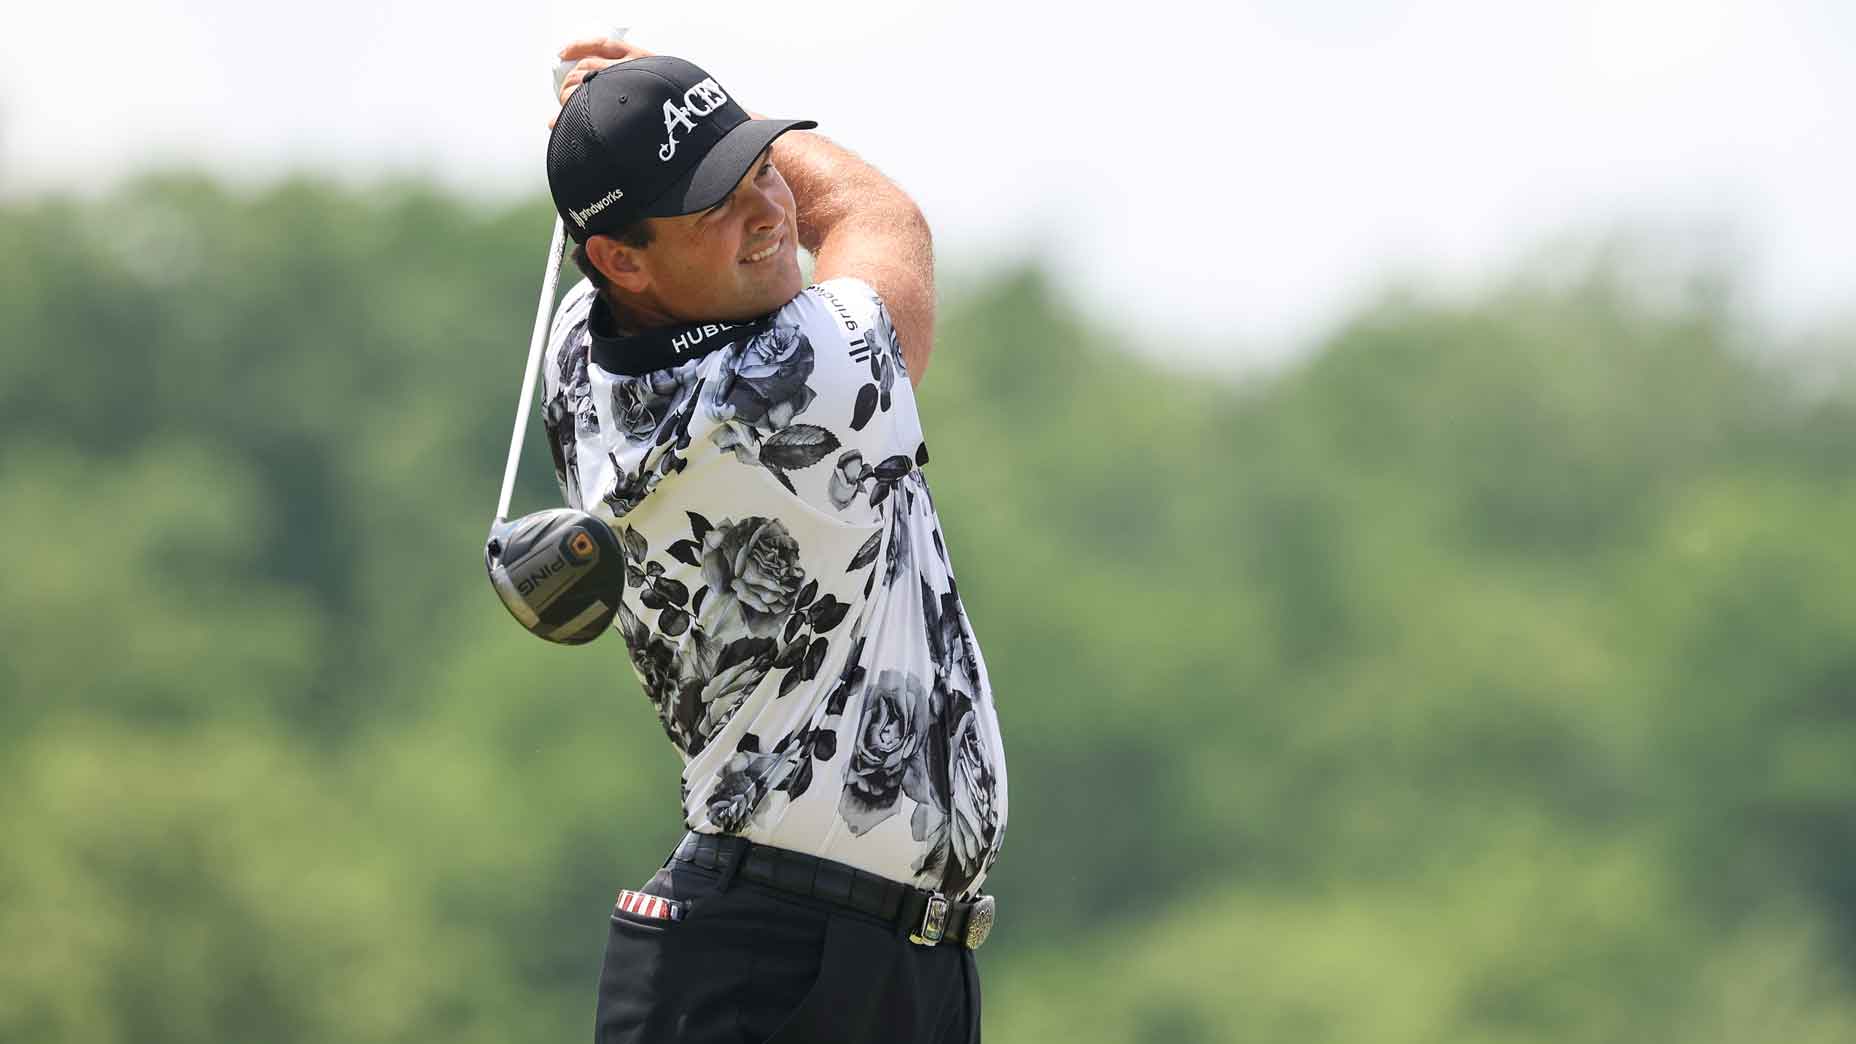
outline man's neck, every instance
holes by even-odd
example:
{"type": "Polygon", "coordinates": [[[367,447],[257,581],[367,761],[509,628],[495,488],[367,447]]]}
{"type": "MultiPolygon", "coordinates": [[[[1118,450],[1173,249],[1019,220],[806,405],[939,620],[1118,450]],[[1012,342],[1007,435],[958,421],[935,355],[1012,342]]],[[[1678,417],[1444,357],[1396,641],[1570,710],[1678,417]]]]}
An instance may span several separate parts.
{"type": "Polygon", "coordinates": [[[595,311],[594,316],[597,331],[603,336],[618,338],[628,337],[650,329],[680,324],[684,321],[657,310],[648,303],[620,301],[608,291],[600,290],[597,299],[603,307],[595,311]]]}
{"type": "Polygon", "coordinates": [[[623,376],[635,376],[684,364],[726,346],[751,338],[767,328],[770,317],[744,321],[715,320],[706,322],[679,320],[639,329],[620,329],[601,297],[596,302],[589,319],[591,361],[607,372],[623,376]]]}

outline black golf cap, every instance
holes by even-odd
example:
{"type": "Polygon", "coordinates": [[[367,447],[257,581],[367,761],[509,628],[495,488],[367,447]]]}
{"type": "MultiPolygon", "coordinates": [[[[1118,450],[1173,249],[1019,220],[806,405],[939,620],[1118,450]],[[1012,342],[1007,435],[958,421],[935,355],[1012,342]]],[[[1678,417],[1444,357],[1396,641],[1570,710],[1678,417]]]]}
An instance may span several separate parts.
{"type": "Polygon", "coordinates": [[[673,217],[707,209],[725,198],[765,148],[785,131],[817,127],[812,120],[754,120],[708,73],[688,61],[668,56],[650,56],[620,63],[592,73],[562,108],[548,145],[547,169],[552,196],[569,234],[579,243],[596,234],[612,233],[643,217],[673,217]]]}

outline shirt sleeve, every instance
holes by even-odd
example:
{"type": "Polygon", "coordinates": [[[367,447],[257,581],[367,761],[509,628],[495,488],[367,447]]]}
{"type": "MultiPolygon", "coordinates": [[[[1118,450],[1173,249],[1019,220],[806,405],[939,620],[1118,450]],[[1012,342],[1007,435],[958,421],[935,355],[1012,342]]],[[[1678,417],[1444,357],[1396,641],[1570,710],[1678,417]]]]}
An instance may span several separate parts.
{"type": "Polygon", "coordinates": [[[794,324],[805,334],[813,355],[813,369],[806,382],[812,397],[792,421],[820,429],[807,437],[828,448],[817,464],[788,472],[795,492],[812,506],[847,523],[868,524],[880,521],[882,500],[900,477],[927,462],[927,451],[913,393],[888,312],[876,292],[865,282],[847,276],[810,287],[780,314],[777,325],[794,324]]]}
{"type": "Polygon", "coordinates": [[[541,409],[543,429],[565,504],[584,511],[580,492],[579,435],[597,430],[597,419],[592,401],[588,364],[590,340],[587,328],[594,291],[590,282],[583,280],[568,293],[554,317],[541,362],[541,409]]]}

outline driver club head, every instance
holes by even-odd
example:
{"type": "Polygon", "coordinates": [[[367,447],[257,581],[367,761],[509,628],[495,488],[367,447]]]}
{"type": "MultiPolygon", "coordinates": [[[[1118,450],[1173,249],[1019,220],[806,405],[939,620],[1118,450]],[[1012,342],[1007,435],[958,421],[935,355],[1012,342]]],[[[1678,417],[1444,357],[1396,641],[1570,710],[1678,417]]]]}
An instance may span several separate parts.
{"type": "Polygon", "coordinates": [[[625,559],[616,537],[605,523],[585,512],[558,507],[495,523],[486,542],[485,561],[490,580],[508,611],[530,632],[550,642],[572,645],[588,643],[606,631],[615,615],[625,582],[625,559]]]}

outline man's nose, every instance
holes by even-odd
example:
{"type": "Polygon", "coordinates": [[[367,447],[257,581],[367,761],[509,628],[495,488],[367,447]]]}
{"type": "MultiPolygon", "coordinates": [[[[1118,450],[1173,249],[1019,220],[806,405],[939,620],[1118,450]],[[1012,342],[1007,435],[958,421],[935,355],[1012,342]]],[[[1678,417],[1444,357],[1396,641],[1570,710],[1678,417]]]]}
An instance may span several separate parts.
{"type": "Polygon", "coordinates": [[[751,201],[754,207],[752,230],[757,231],[769,230],[777,227],[782,223],[784,216],[783,211],[778,202],[770,192],[756,185],[751,192],[751,201]]]}

